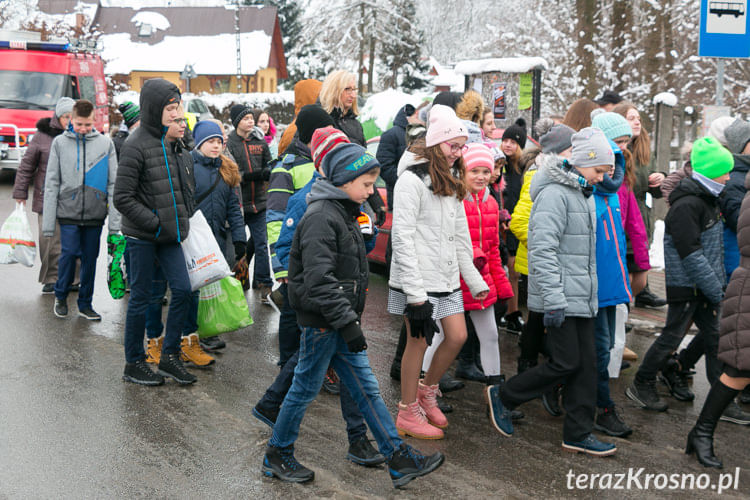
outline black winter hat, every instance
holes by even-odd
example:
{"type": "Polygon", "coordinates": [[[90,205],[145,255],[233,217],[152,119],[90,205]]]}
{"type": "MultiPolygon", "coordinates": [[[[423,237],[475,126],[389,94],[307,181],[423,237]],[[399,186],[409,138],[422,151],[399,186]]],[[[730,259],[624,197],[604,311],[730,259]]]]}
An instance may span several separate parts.
{"type": "Polygon", "coordinates": [[[240,104],[235,104],[230,109],[230,117],[232,125],[236,129],[239,122],[241,121],[243,117],[250,113],[252,113],[252,109],[244,105],[240,104]]]}
{"type": "Polygon", "coordinates": [[[328,126],[335,126],[332,118],[320,105],[310,104],[302,107],[295,121],[297,128],[298,136],[302,143],[307,145],[311,142],[313,133],[318,129],[328,126]]]}
{"type": "Polygon", "coordinates": [[[463,97],[463,94],[458,92],[444,91],[437,94],[433,100],[433,104],[439,104],[447,106],[451,108],[455,111],[456,107],[463,97]]]}
{"type": "Polygon", "coordinates": [[[623,98],[616,92],[612,90],[605,90],[600,98],[594,100],[594,102],[600,106],[603,106],[609,104],[618,104],[623,101],[623,98]]]}
{"type": "Polygon", "coordinates": [[[526,121],[522,118],[518,118],[513,125],[509,126],[504,132],[502,136],[502,140],[508,139],[512,139],[518,144],[521,149],[525,148],[527,137],[526,125],[526,121]]]}

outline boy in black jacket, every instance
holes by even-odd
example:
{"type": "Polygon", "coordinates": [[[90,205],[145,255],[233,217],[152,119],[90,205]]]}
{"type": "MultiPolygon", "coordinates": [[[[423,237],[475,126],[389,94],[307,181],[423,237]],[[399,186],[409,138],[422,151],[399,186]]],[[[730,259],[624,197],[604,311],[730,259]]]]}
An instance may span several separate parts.
{"type": "Polygon", "coordinates": [[[355,144],[342,144],[324,158],[322,168],[326,176],[315,182],[308,198],[308,209],[296,229],[289,260],[289,298],[302,328],[299,360],[293,381],[274,426],[274,432],[266,450],[262,468],[265,475],[292,482],[306,482],[314,479],[314,472],[299,464],[294,457],[293,449],[306,408],[320,391],[328,365],[332,366],[351,393],[377,441],[380,453],[388,459],[388,469],[395,487],[399,487],[438,468],[445,459],[440,452],[426,457],[402,442],[391,416],[380,395],[377,381],[373,374],[366,354],[367,344],[360,326],[360,317],[364,307],[368,282],[368,271],[364,241],[357,218],[360,213],[360,206],[372,193],[381,166],[364,148],[355,144]]]}

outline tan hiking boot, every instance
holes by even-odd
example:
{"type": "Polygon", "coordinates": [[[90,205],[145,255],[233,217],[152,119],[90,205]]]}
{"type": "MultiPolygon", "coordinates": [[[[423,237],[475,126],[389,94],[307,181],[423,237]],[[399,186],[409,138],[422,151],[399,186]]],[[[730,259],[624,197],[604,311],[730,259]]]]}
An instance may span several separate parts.
{"type": "Polygon", "coordinates": [[[161,355],[161,351],[164,337],[162,336],[156,338],[151,338],[147,339],[146,362],[158,365],[160,361],[161,355]]]}
{"type": "Polygon", "coordinates": [[[188,361],[199,367],[207,367],[215,362],[215,358],[207,354],[200,345],[198,334],[194,333],[187,336],[182,336],[181,347],[181,359],[184,361],[188,361]]]}

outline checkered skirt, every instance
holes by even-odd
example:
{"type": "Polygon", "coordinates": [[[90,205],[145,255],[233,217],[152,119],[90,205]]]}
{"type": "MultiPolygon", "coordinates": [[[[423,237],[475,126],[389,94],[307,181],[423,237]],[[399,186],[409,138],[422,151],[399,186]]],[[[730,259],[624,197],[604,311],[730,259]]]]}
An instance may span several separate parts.
{"type": "MultiPolygon", "coordinates": [[[[436,296],[428,294],[428,300],[433,306],[433,311],[432,315],[433,319],[438,320],[451,315],[459,314],[463,314],[464,310],[463,297],[461,290],[459,289],[445,295],[436,296]]],[[[389,313],[397,315],[403,315],[407,304],[407,297],[405,293],[397,289],[389,288],[387,308],[389,313]]]]}

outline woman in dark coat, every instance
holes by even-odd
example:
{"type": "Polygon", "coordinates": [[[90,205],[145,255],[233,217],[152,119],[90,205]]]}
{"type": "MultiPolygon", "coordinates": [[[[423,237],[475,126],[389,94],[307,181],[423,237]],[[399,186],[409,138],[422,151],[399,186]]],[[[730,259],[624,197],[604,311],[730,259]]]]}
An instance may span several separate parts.
{"type": "MultiPolygon", "coordinates": [[[[713,436],[716,425],[724,411],[744,388],[750,385],[750,330],[747,326],[750,319],[750,192],[744,196],[737,225],[738,242],[741,256],[739,267],[733,272],[722,303],[722,316],[720,322],[720,334],[718,352],[718,359],[724,363],[723,373],[711,388],[697,421],[688,436],[686,454],[696,453],[699,462],[706,467],[722,468],[723,464],[713,453],[713,436]]],[[[750,190],[750,177],[745,178],[745,188],[750,190]]]]}

